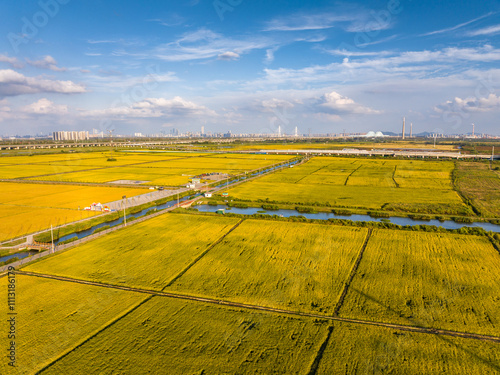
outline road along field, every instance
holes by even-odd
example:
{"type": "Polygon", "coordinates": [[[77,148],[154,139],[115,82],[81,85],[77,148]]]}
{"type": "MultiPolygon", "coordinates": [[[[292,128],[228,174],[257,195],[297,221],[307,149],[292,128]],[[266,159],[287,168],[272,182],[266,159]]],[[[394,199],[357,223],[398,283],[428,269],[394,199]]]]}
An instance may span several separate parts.
{"type": "Polygon", "coordinates": [[[342,292],[344,284],[356,260],[368,232],[365,228],[336,227],[332,226],[252,220],[245,220],[242,224],[217,245],[173,284],[164,290],[270,307],[291,309],[297,311],[332,314],[342,292]]]}
{"type": "Polygon", "coordinates": [[[86,218],[95,215],[95,212],[82,210],[96,201],[104,203],[121,199],[123,195],[130,197],[146,193],[148,189],[112,187],[96,187],[22,183],[0,182],[0,241],[30,233],[66,223],[86,218]]]}
{"type": "Polygon", "coordinates": [[[396,331],[392,329],[345,323],[334,323],[332,334],[324,351],[316,373],[320,375],[343,374],[452,374],[474,375],[499,373],[500,369],[500,357],[499,344],[458,338],[430,335],[420,333],[396,331]]]}
{"type": "Polygon", "coordinates": [[[457,162],[457,168],[454,175],[455,179],[455,185],[465,198],[470,200],[472,204],[482,216],[489,217],[500,217],[500,176],[498,172],[490,169],[489,162],[457,162]]]}
{"type": "Polygon", "coordinates": [[[317,349],[321,325],[308,320],[264,314],[198,303],[187,302],[159,297],[154,297],[133,312],[42,372],[44,374],[81,373],[92,367],[93,373],[106,374],[130,374],[147,372],[169,374],[212,374],[277,373],[286,374],[307,372],[317,349]]]}
{"type": "Polygon", "coordinates": [[[187,183],[191,177],[206,173],[218,172],[232,174],[238,174],[268,166],[283,161],[289,160],[292,156],[280,155],[247,155],[215,154],[204,154],[187,152],[181,153],[166,152],[148,153],[116,152],[112,153],[90,153],[55,155],[42,155],[7,157],[0,158],[0,179],[24,179],[38,181],[101,183],[107,183],[119,180],[131,180],[146,181],[142,184],[178,186],[187,183]]]}
{"type": "Polygon", "coordinates": [[[219,217],[208,217],[188,215],[178,215],[166,214],[115,232],[106,236],[74,248],[56,256],[28,266],[25,270],[106,283],[123,285],[156,290],[162,290],[169,282],[207,249],[214,242],[224,235],[240,221],[236,219],[219,217]]]}
{"type": "Polygon", "coordinates": [[[0,363],[0,374],[31,374],[42,368],[44,364],[50,362],[67,350],[71,349],[114,319],[143,300],[146,296],[136,293],[96,287],[19,275],[15,275],[15,297],[14,310],[8,310],[7,299],[7,291],[8,281],[7,277],[0,278],[0,291],[5,298],[0,305],[0,314],[2,318],[3,333],[0,340],[4,354],[0,363]],[[15,369],[8,365],[7,350],[11,345],[11,341],[15,341],[16,363],[15,369]],[[10,317],[15,317],[15,337],[8,339],[7,334],[10,330],[10,325],[7,321],[10,317]],[[9,316],[8,313],[17,313],[9,316]]]}
{"type": "Polygon", "coordinates": [[[469,235],[437,234],[375,229],[372,235],[340,311],[340,316],[375,321],[379,321],[445,329],[466,332],[497,335],[500,330],[500,297],[498,293],[500,282],[500,255],[493,247],[486,237],[478,237],[469,235]]]}
{"type": "Polygon", "coordinates": [[[254,200],[266,200],[283,203],[314,205],[327,205],[339,207],[377,209],[424,213],[473,214],[472,210],[464,204],[461,198],[453,189],[451,174],[454,167],[453,162],[441,161],[394,160],[350,158],[316,157],[302,165],[290,168],[245,184],[240,185],[230,190],[231,196],[241,199],[254,200]]]}

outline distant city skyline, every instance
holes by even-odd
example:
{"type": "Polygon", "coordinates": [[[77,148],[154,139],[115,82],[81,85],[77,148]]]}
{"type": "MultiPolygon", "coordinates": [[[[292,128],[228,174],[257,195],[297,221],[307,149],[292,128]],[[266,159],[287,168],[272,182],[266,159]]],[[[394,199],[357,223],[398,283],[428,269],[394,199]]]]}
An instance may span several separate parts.
{"type": "Polygon", "coordinates": [[[259,1],[195,0],[184,2],[94,1],[38,0],[0,3],[3,21],[0,28],[0,134],[8,135],[90,130],[105,134],[153,134],[178,132],[274,134],[294,134],[296,126],[300,134],[316,134],[376,131],[401,133],[403,117],[412,133],[470,134],[474,122],[476,134],[500,135],[499,117],[500,111],[500,1],[486,0],[482,2],[376,1],[333,2],[259,1]]]}

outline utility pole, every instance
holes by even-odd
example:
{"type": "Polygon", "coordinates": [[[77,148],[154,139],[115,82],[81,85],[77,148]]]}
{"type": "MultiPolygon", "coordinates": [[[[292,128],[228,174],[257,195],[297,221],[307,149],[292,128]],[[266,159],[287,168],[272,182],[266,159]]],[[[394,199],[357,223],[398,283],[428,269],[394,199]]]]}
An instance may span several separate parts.
{"type": "Polygon", "coordinates": [[[51,251],[54,252],[54,245],[53,232],[53,228],[51,223],[51,245],[52,243],[51,247],[51,251]]]}
{"type": "Polygon", "coordinates": [[[125,195],[121,198],[124,199],[123,213],[124,217],[124,226],[126,226],[126,197],[125,195]]]}

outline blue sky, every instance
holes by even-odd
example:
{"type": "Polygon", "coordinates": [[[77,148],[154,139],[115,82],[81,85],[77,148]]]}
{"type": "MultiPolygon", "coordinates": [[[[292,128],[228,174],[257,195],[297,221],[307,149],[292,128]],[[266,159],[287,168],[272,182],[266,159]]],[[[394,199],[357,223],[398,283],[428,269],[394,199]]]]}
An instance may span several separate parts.
{"type": "Polygon", "coordinates": [[[500,1],[350,1],[277,1],[223,0],[157,1],[73,0],[0,1],[0,135],[46,133],[58,130],[113,130],[119,134],[170,132],[172,128],[196,133],[203,125],[206,132],[276,133],[279,125],[284,133],[292,133],[297,126],[300,133],[327,133],[381,131],[400,131],[403,116],[412,123],[415,133],[425,131],[451,134],[471,132],[471,123],[476,123],[476,132],[500,134],[500,1]]]}

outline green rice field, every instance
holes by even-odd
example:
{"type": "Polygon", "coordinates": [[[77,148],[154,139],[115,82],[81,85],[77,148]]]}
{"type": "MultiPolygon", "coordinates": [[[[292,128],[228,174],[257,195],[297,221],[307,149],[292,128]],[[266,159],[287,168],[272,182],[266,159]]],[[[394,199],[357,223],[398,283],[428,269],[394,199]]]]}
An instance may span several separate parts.
{"type": "Polygon", "coordinates": [[[248,183],[240,185],[230,190],[230,195],[236,198],[255,201],[264,200],[281,203],[372,209],[382,209],[390,211],[401,211],[423,213],[474,214],[454,190],[451,176],[454,166],[453,162],[441,161],[393,160],[350,158],[316,157],[304,164],[284,170],[248,183]]]}

